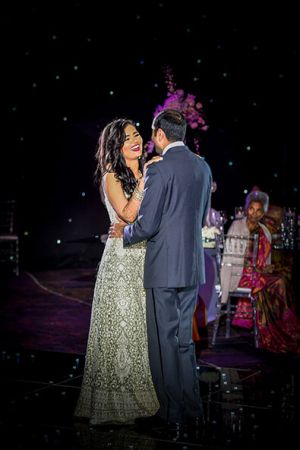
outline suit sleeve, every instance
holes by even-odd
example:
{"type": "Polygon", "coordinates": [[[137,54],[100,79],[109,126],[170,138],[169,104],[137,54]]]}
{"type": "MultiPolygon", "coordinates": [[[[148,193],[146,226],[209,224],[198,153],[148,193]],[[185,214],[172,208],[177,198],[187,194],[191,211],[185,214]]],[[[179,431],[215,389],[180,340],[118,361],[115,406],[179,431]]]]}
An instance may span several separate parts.
{"type": "Polygon", "coordinates": [[[202,220],[202,226],[203,228],[206,224],[206,221],[209,211],[211,207],[211,192],[212,180],[212,176],[211,171],[209,166],[207,164],[207,168],[209,173],[209,177],[207,189],[207,194],[206,196],[207,200],[204,208],[204,214],[202,220]]]}
{"type": "Polygon", "coordinates": [[[123,241],[125,246],[131,245],[141,241],[149,239],[157,233],[161,220],[163,210],[163,206],[165,201],[166,189],[163,178],[157,166],[160,163],[154,163],[148,167],[147,172],[144,189],[144,197],[141,203],[137,220],[133,224],[129,225],[124,228],[124,236],[123,241]]]}

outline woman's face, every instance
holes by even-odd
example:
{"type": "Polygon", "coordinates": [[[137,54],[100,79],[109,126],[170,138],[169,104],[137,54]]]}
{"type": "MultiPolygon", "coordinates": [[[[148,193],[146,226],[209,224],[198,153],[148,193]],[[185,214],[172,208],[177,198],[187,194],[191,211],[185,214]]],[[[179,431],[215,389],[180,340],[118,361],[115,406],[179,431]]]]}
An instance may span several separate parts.
{"type": "Polygon", "coordinates": [[[133,125],[129,124],[124,129],[126,137],[123,146],[121,147],[121,151],[124,157],[126,162],[129,162],[138,159],[142,155],[143,147],[143,141],[141,136],[138,131],[133,125]]]}
{"type": "Polygon", "coordinates": [[[262,218],[264,215],[264,211],[263,206],[261,203],[261,202],[256,201],[252,201],[249,205],[248,209],[247,210],[247,217],[250,222],[255,223],[259,222],[262,218]]]}

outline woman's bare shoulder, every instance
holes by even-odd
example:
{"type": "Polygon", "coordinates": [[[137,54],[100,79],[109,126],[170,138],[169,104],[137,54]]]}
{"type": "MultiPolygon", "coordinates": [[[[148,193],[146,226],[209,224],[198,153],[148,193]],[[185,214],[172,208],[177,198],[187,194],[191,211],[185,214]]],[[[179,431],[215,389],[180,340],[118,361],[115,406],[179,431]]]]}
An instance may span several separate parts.
{"type": "Polygon", "coordinates": [[[105,184],[114,185],[118,183],[119,183],[119,181],[116,176],[115,172],[106,172],[103,177],[103,181],[105,184]]]}

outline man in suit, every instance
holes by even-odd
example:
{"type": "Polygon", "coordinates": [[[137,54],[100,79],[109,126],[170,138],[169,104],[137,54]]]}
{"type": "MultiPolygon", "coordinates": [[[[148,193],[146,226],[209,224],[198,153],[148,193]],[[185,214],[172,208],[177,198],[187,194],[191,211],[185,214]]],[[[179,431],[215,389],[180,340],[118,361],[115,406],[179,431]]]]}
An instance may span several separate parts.
{"type": "Polygon", "coordinates": [[[144,285],[146,292],[147,327],[150,367],[160,406],[159,410],[155,416],[138,418],[135,423],[144,428],[162,426],[179,431],[183,425],[203,416],[202,404],[199,391],[194,344],[192,338],[192,319],[196,301],[198,285],[205,282],[204,257],[201,232],[210,206],[211,184],[212,180],[210,168],[204,160],[192,152],[184,143],[187,123],[180,111],[168,109],[161,112],[155,117],[152,126],[152,139],[158,152],[164,159],[148,166],[145,178],[145,187],[137,220],[124,228],[123,239],[125,247],[147,239],[144,275],[144,285]]]}

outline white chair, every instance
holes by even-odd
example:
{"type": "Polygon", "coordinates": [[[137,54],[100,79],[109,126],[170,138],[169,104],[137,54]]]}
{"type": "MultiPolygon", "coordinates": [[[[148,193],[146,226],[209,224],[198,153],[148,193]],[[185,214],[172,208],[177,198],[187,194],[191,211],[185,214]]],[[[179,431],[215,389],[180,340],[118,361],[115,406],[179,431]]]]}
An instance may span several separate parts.
{"type": "Polygon", "coordinates": [[[250,237],[231,235],[225,235],[224,240],[218,242],[218,250],[219,256],[217,261],[219,261],[219,283],[216,287],[218,298],[216,308],[216,318],[214,322],[213,328],[212,345],[215,345],[220,326],[220,320],[224,315],[226,319],[225,326],[225,338],[229,338],[231,334],[231,323],[232,317],[236,309],[236,302],[233,301],[234,298],[246,298],[250,299],[252,307],[252,313],[254,337],[254,341],[255,347],[258,347],[259,340],[257,327],[256,314],[256,298],[253,294],[251,288],[245,287],[235,287],[242,274],[243,269],[245,265],[251,269],[251,273],[255,274],[258,250],[258,233],[250,237]]]}
{"type": "Polygon", "coordinates": [[[19,237],[15,230],[15,200],[1,200],[0,203],[0,263],[7,266],[12,266],[14,272],[18,277],[19,273],[19,237]]]}

